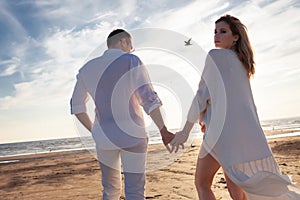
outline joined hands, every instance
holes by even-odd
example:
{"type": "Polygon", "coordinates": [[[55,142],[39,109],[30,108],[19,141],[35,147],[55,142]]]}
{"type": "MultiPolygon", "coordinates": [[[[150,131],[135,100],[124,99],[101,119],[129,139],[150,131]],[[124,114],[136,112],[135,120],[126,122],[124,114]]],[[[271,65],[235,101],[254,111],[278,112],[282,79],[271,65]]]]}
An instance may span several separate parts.
{"type": "MultiPolygon", "coordinates": [[[[177,132],[171,141],[168,141],[171,143],[166,146],[169,152],[172,153],[174,150],[176,154],[177,153],[181,145],[182,149],[184,149],[184,143],[188,140],[189,134],[194,124],[191,122],[187,121],[182,131],[177,132]],[[171,145],[171,150],[170,148],[171,145]]],[[[201,127],[201,131],[204,133],[206,132],[206,128],[205,124],[201,121],[199,123],[201,127]]],[[[166,145],[165,143],[164,144],[166,145]]]]}
{"type": "Polygon", "coordinates": [[[179,149],[179,148],[181,145],[183,150],[184,148],[184,144],[187,140],[189,135],[184,133],[183,131],[178,132],[175,134],[172,133],[167,130],[161,130],[161,134],[163,143],[168,151],[171,153],[175,150],[175,153],[177,153],[179,149]]]}
{"type": "Polygon", "coordinates": [[[171,153],[172,151],[170,146],[169,144],[174,138],[175,136],[176,135],[170,132],[164,127],[165,128],[161,129],[160,133],[161,133],[163,143],[168,151],[171,153]]]}
{"type": "Polygon", "coordinates": [[[175,149],[175,153],[177,153],[179,149],[180,145],[181,146],[183,150],[184,148],[184,144],[187,140],[189,136],[189,134],[187,134],[183,131],[181,131],[176,133],[174,138],[170,143],[170,144],[172,147],[171,151],[169,152],[172,153],[175,149]]]}

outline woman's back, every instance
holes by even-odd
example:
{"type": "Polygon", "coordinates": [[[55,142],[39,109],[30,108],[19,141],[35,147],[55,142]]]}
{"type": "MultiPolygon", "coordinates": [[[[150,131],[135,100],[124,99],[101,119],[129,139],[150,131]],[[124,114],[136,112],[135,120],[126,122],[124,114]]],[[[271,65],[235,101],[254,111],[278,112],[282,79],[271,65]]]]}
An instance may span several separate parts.
{"type": "Polygon", "coordinates": [[[251,89],[247,72],[238,58],[232,50],[214,49],[209,52],[209,56],[213,62],[207,62],[206,71],[204,77],[211,96],[211,116],[208,130],[205,139],[210,149],[211,149],[218,154],[219,162],[221,162],[223,166],[229,166],[255,159],[259,156],[261,158],[272,155],[260,125],[252,95],[251,89]],[[223,127],[219,127],[221,123],[223,127]]]}

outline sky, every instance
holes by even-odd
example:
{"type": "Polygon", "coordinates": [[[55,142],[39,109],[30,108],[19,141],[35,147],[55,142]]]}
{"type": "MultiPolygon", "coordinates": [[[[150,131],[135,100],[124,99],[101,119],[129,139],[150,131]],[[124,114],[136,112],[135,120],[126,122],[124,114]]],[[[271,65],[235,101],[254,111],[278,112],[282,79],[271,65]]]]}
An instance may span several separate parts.
{"type": "MultiPolygon", "coordinates": [[[[207,52],[214,47],[213,43],[214,23],[221,15],[228,14],[236,16],[247,26],[250,39],[255,50],[256,74],[251,81],[252,89],[258,113],[261,120],[273,119],[300,116],[300,66],[298,58],[300,57],[300,0],[256,0],[248,1],[232,0],[228,1],[224,0],[211,1],[201,0],[196,1],[188,0],[175,1],[167,0],[140,1],[136,0],[97,1],[89,0],[82,1],[66,0],[1,0],[0,5],[0,138],[1,143],[71,137],[78,136],[73,116],[70,115],[69,103],[79,68],[86,62],[88,57],[97,47],[105,42],[107,36],[113,29],[123,28],[129,31],[142,28],[158,28],[170,30],[192,38],[192,42],[197,43],[207,52]]],[[[146,65],[152,60],[144,56],[144,61],[146,65]]],[[[162,96],[168,96],[169,92],[162,89],[162,96]]],[[[175,109],[170,102],[169,109],[175,109]]]]}

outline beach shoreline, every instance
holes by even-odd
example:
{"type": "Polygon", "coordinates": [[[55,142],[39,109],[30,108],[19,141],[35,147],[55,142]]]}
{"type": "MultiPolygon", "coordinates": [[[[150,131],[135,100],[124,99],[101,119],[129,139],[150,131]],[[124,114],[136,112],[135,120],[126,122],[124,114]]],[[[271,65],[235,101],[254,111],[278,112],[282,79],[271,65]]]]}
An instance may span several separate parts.
{"type": "MultiPolygon", "coordinates": [[[[77,150],[79,151],[57,152],[52,152],[40,154],[35,154],[23,156],[15,156],[0,158],[0,161],[7,160],[19,160],[14,162],[0,164],[0,195],[1,199],[37,199],[41,200],[46,199],[100,199],[102,190],[101,181],[101,172],[96,158],[88,150],[77,150]]],[[[194,185],[194,176],[196,161],[201,142],[201,138],[196,140],[190,146],[186,146],[184,153],[174,155],[169,155],[162,144],[149,145],[148,164],[146,190],[147,199],[197,199],[197,194],[194,185]]],[[[283,174],[287,174],[291,176],[293,181],[300,184],[300,136],[277,138],[268,140],[276,159],[283,174]]],[[[216,195],[217,199],[230,199],[228,194],[224,177],[221,170],[216,175],[212,188],[216,195]]]]}

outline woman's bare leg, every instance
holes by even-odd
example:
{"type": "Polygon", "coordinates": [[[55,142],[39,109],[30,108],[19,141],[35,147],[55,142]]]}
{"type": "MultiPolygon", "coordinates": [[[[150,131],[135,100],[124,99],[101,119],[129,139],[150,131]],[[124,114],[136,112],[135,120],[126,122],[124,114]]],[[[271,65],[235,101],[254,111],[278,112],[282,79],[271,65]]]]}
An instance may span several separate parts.
{"type": "Polygon", "coordinates": [[[223,171],[225,176],[228,189],[229,192],[232,199],[235,200],[247,200],[247,198],[243,190],[230,179],[224,171],[223,171]]]}
{"type": "Polygon", "coordinates": [[[220,164],[209,154],[208,154],[203,158],[198,158],[196,169],[195,178],[195,184],[198,194],[199,199],[204,200],[216,200],[216,199],[211,189],[213,179],[216,173],[220,167],[220,164]]]}

